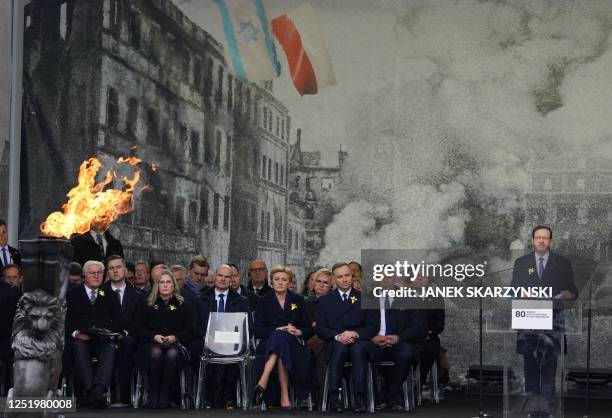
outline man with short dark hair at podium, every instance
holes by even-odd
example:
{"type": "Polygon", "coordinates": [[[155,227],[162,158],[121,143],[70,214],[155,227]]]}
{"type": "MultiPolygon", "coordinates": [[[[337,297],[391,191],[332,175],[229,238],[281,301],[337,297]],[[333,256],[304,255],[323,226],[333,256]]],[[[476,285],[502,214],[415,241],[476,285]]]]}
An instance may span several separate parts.
{"type": "MultiPolygon", "coordinates": [[[[559,331],[563,329],[562,318],[559,317],[562,302],[577,299],[578,291],[574,282],[572,263],[569,259],[551,251],[552,230],[549,226],[539,225],[532,230],[532,244],[534,251],[517,259],[514,264],[512,282],[511,287],[551,287],[554,304],[553,316],[554,330],[559,331]]],[[[557,368],[557,361],[561,349],[565,350],[565,341],[561,341],[557,334],[541,332],[521,332],[517,334],[517,354],[523,355],[524,361],[525,391],[527,395],[539,396],[548,402],[548,408],[539,404],[536,411],[527,406],[531,418],[549,417],[554,404],[556,394],[555,387],[555,379],[557,368]]]]}

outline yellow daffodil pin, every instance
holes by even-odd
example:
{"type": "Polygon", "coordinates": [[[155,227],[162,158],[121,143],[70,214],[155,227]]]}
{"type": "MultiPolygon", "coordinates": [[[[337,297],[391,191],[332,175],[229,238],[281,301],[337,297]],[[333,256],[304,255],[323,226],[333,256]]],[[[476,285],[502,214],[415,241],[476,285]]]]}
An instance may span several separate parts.
{"type": "Polygon", "coordinates": [[[170,311],[173,311],[177,309],[174,305],[170,304],[169,307],[170,311]]]}
{"type": "Polygon", "coordinates": [[[352,304],[356,303],[358,300],[358,298],[354,296],[351,296],[350,299],[352,304]]]}
{"type": "Polygon", "coordinates": [[[298,305],[295,303],[291,303],[291,311],[298,309],[298,305]]]}
{"type": "Polygon", "coordinates": [[[153,308],[156,310],[160,309],[158,308],[160,307],[156,304],[152,306],[154,307],[153,308]]]}
{"type": "Polygon", "coordinates": [[[534,273],[535,271],[536,270],[532,267],[529,267],[528,270],[528,275],[530,275],[534,273]]]}
{"type": "Polygon", "coordinates": [[[99,290],[98,294],[103,297],[105,296],[105,292],[103,290],[99,290]]]}

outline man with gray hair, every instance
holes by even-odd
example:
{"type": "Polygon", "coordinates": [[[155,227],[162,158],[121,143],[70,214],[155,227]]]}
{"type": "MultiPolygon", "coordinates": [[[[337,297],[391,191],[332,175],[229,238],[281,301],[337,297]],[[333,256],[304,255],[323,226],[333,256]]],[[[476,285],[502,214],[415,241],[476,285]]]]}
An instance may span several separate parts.
{"type": "Polygon", "coordinates": [[[119,333],[123,330],[120,304],[116,295],[101,288],[104,276],[104,265],[98,261],[89,260],[83,265],[84,279],[82,284],[67,293],[66,331],[72,355],[76,377],[76,386],[79,390],[79,400],[81,405],[93,404],[96,408],[104,408],[108,407],[105,394],[109,388],[113,370],[116,348],[111,340],[94,335],[91,331],[93,328],[106,329],[113,332],[119,333]],[[91,358],[94,353],[98,356],[98,365],[94,373],[91,362],[91,358]]]}

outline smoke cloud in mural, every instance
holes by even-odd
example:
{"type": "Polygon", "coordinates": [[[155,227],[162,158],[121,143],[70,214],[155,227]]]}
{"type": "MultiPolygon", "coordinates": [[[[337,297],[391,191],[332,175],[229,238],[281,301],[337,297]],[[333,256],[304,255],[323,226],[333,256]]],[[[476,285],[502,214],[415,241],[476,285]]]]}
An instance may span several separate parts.
{"type": "Polygon", "coordinates": [[[581,158],[612,158],[610,109],[612,104],[612,51],[609,46],[612,26],[612,5],[608,2],[547,2],[541,1],[481,2],[418,2],[395,2],[395,30],[397,53],[394,77],[375,81],[352,100],[352,116],[346,126],[351,154],[343,173],[344,187],[336,203],[338,212],[327,229],[320,264],[329,264],[338,260],[359,259],[359,248],[442,248],[457,245],[505,248],[517,245],[523,223],[524,193],[532,186],[531,169],[552,159],[560,164],[577,164],[581,158]]]}

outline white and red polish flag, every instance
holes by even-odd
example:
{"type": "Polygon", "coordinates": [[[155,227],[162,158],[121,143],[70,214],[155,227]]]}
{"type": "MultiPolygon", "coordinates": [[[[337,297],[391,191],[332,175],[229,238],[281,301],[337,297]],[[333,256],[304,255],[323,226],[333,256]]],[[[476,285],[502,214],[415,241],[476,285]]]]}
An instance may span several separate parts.
{"type": "Polygon", "coordinates": [[[323,87],[336,84],[335,73],[313,9],[308,2],[300,7],[273,19],[271,23],[273,32],[286,54],[292,80],[300,95],[315,94],[323,87]]]}

